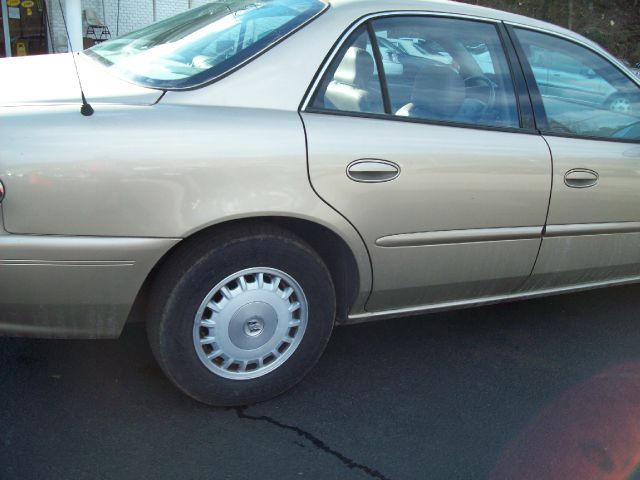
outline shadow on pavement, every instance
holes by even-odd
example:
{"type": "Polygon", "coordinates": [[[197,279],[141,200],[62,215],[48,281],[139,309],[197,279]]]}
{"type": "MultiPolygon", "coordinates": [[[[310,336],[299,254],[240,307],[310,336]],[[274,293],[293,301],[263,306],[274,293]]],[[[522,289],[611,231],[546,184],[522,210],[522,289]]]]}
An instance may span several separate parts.
{"type": "Polygon", "coordinates": [[[322,361],[296,389],[272,401],[240,409],[213,409],[186,398],[167,381],[153,361],[142,325],[129,325],[118,341],[67,341],[0,339],[0,478],[129,478],[286,479],[290,478],[479,479],[640,479],[632,473],[640,454],[640,285],[370,324],[337,328],[322,361]]]}

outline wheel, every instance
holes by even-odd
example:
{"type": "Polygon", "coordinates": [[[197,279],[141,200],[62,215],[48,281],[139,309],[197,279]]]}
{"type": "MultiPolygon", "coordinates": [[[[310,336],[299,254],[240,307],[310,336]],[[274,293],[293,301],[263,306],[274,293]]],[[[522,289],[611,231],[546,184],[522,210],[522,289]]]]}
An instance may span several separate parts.
{"type": "Polygon", "coordinates": [[[610,111],[622,113],[632,113],[632,105],[629,99],[623,96],[616,96],[611,98],[608,104],[608,107],[610,111]]]}
{"type": "Polygon", "coordinates": [[[186,394],[206,404],[218,406],[239,406],[267,400],[294,386],[316,363],[328,342],[335,318],[335,292],[330,273],[321,259],[305,242],[284,230],[265,224],[257,227],[233,229],[217,235],[187,240],[162,269],[152,290],[147,328],[152,351],[164,372],[186,394]]]}

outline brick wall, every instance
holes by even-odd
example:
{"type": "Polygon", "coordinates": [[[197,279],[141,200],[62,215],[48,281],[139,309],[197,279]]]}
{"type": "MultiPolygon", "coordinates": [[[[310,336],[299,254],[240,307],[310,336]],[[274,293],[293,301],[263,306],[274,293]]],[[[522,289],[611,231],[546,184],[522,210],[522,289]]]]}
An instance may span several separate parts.
{"type": "MultiPolygon", "coordinates": [[[[117,34],[122,35],[185,11],[205,4],[208,0],[119,0],[82,0],[82,9],[90,8],[94,10],[99,18],[105,22],[114,38],[117,34]]],[[[56,52],[66,51],[66,36],[60,8],[58,0],[46,0],[49,14],[49,23],[52,34],[51,38],[56,52]]],[[[86,32],[86,24],[83,24],[83,31],[86,32]]]]}
{"type": "Polygon", "coordinates": [[[176,0],[171,2],[161,1],[156,1],[156,21],[165,19],[189,9],[189,0],[176,0]]]}

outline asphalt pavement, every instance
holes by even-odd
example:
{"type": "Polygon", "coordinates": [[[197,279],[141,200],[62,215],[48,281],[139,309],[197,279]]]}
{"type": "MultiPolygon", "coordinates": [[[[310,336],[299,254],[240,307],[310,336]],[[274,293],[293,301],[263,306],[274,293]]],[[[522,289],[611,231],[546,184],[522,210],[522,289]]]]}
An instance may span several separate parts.
{"type": "Polygon", "coordinates": [[[337,328],[324,356],[308,377],[297,388],[270,402],[238,409],[215,409],[198,404],[177,391],[157,368],[148,346],[143,324],[128,325],[120,339],[111,341],[65,341],[1,338],[0,343],[0,479],[399,479],[611,479],[640,478],[634,469],[640,459],[640,286],[636,285],[389,321],[337,328]]]}

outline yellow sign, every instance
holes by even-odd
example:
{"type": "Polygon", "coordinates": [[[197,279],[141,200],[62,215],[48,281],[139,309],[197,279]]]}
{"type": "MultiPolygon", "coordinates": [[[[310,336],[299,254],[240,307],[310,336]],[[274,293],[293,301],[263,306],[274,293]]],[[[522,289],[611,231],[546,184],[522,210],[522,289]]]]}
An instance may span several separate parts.
{"type": "Polygon", "coordinates": [[[20,0],[8,0],[7,3],[8,7],[16,7],[20,5],[20,0]]]}
{"type": "Polygon", "coordinates": [[[27,56],[28,52],[27,51],[27,43],[25,42],[17,42],[15,43],[16,47],[16,56],[27,56]]]}
{"type": "Polygon", "coordinates": [[[22,1],[22,7],[26,9],[27,15],[27,16],[31,16],[33,14],[33,10],[32,9],[34,6],[35,5],[33,0],[24,0],[26,1],[22,1]]]}

